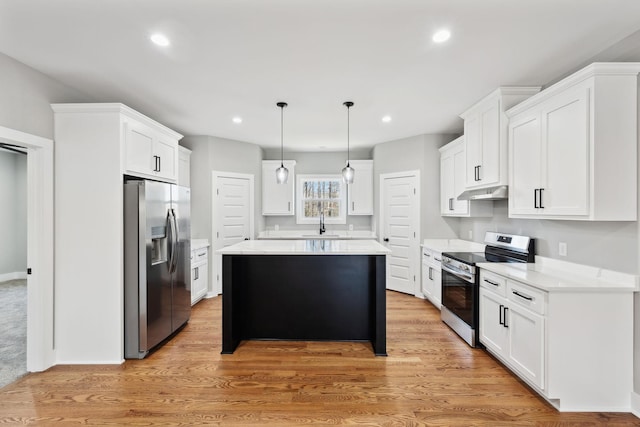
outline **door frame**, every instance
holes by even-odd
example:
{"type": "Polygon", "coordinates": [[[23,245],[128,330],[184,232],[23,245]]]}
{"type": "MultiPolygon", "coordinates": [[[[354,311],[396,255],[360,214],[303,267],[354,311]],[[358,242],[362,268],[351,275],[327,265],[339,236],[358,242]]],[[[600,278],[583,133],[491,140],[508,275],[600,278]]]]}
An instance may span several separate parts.
{"type": "Polygon", "coordinates": [[[409,177],[415,179],[416,202],[413,211],[413,215],[416,220],[414,227],[416,238],[417,249],[411,263],[411,272],[416,278],[413,291],[414,296],[420,297],[421,293],[421,260],[420,256],[421,222],[420,212],[421,210],[421,203],[420,174],[420,170],[411,170],[409,171],[386,173],[381,173],[379,177],[379,225],[380,231],[378,237],[379,242],[386,247],[384,240],[385,226],[385,211],[384,207],[385,203],[384,184],[385,180],[389,179],[409,177]]]}
{"type": "Polygon", "coordinates": [[[255,235],[255,189],[254,182],[255,178],[253,174],[249,174],[230,172],[212,171],[211,204],[211,245],[212,253],[211,260],[210,277],[206,299],[222,294],[221,272],[218,273],[219,265],[221,268],[221,255],[215,254],[217,238],[215,227],[215,220],[219,207],[217,201],[217,190],[219,179],[224,178],[245,179],[249,180],[249,216],[250,238],[253,239],[255,235]]]}
{"type": "Polygon", "coordinates": [[[27,370],[31,372],[42,371],[54,365],[56,360],[54,334],[55,317],[54,294],[54,167],[53,140],[0,126],[0,141],[27,149],[27,264],[32,273],[27,276],[27,370]]]}

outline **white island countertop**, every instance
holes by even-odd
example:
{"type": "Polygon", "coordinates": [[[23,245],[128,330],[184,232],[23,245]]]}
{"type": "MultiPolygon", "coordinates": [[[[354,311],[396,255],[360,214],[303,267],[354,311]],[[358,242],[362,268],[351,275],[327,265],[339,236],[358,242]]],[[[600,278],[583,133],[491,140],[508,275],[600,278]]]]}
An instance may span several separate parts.
{"type": "Polygon", "coordinates": [[[257,239],[275,240],[282,239],[304,240],[313,239],[344,240],[356,240],[360,239],[364,240],[373,239],[378,239],[374,232],[366,230],[327,230],[322,234],[320,234],[318,229],[311,229],[309,230],[269,230],[263,231],[258,234],[257,239]]]}
{"type": "Polygon", "coordinates": [[[638,276],[577,264],[561,261],[540,256],[536,256],[536,263],[480,263],[476,265],[480,268],[540,289],[549,292],[633,292],[638,291],[638,276]]]}
{"type": "Polygon", "coordinates": [[[227,255],[385,255],[392,252],[381,244],[374,240],[248,240],[217,250],[216,254],[227,255]]]}

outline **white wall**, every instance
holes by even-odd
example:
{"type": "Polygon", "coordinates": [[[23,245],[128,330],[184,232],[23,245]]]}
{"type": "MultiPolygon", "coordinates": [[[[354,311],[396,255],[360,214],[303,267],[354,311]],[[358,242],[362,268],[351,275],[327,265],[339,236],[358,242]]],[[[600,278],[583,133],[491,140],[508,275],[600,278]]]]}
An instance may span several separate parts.
{"type": "MultiPolygon", "coordinates": [[[[342,169],[345,165],[347,155],[346,152],[289,152],[285,153],[285,160],[296,160],[296,174],[340,174],[342,169]]],[[[272,230],[276,224],[283,230],[308,229],[315,227],[309,224],[301,225],[296,224],[296,216],[267,216],[265,219],[265,227],[272,230]]],[[[330,224],[325,227],[329,230],[347,230],[349,225],[353,225],[354,230],[371,230],[372,224],[372,216],[347,216],[347,224],[330,224]]],[[[350,153],[350,160],[371,160],[371,149],[353,150],[350,153]]],[[[280,150],[275,149],[273,150],[265,150],[265,160],[280,160],[280,150]]],[[[261,187],[257,188],[257,197],[261,197],[261,187]]],[[[275,180],[275,169],[273,178],[275,180]]]]}
{"type": "MultiPolygon", "coordinates": [[[[375,206],[378,211],[379,202],[379,182],[381,174],[416,170],[420,170],[421,188],[421,215],[421,241],[426,238],[457,238],[459,225],[457,219],[440,217],[440,161],[439,148],[457,137],[457,135],[420,135],[403,139],[379,144],[373,148],[374,170],[375,206]]],[[[376,229],[380,230],[380,224],[376,224],[376,229]]]]}
{"type": "Polygon", "coordinates": [[[90,97],[75,89],[69,87],[1,53],[0,54],[0,109],[0,125],[5,127],[48,138],[53,138],[53,114],[50,103],[76,102],[91,102],[90,97]]]}
{"type": "Polygon", "coordinates": [[[0,149],[0,199],[3,207],[0,211],[0,257],[0,281],[16,278],[26,275],[27,261],[27,229],[26,170],[26,155],[3,150],[0,149]]]}
{"type": "Polygon", "coordinates": [[[494,215],[490,218],[460,219],[459,235],[467,239],[469,230],[473,232],[473,241],[482,242],[486,231],[498,231],[508,233],[526,235],[536,238],[536,254],[544,256],[633,274],[637,274],[638,246],[637,242],[638,234],[636,222],[592,222],[553,220],[536,220],[512,219],[508,218],[508,202],[504,201],[494,201],[494,215]],[[567,244],[567,257],[558,256],[558,242],[563,242],[567,244]]]}
{"type": "Polygon", "coordinates": [[[192,238],[199,238],[211,240],[211,219],[212,171],[240,173],[254,175],[254,182],[256,194],[255,206],[255,216],[256,220],[255,229],[256,233],[264,229],[264,221],[261,214],[261,163],[263,155],[262,149],[257,145],[244,142],[209,136],[186,136],[179,143],[192,150],[191,159],[191,189],[192,193],[191,214],[191,230],[192,238]]]}

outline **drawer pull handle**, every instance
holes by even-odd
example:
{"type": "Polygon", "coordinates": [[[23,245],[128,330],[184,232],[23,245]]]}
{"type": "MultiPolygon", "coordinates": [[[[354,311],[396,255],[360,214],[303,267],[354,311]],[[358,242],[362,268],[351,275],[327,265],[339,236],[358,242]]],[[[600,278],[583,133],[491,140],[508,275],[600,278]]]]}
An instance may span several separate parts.
{"type": "Polygon", "coordinates": [[[433,258],[435,259],[435,261],[441,262],[441,259],[437,258],[433,258]]]}
{"type": "Polygon", "coordinates": [[[500,325],[504,325],[503,314],[504,305],[500,304],[499,309],[499,323],[500,325]]]}
{"type": "Polygon", "coordinates": [[[510,326],[507,324],[507,312],[509,308],[505,306],[503,309],[503,325],[506,329],[507,328],[510,326]]]}
{"type": "Polygon", "coordinates": [[[487,279],[484,279],[485,282],[490,284],[494,286],[499,286],[499,284],[494,282],[487,279]]]}
{"type": "Polygon", "coordinates": [[[512,291],[513,294],[519,297],[529,301],[533,301],[534,298],[532,297],[527,296],[522,294],[517,291],[512,291]]]}

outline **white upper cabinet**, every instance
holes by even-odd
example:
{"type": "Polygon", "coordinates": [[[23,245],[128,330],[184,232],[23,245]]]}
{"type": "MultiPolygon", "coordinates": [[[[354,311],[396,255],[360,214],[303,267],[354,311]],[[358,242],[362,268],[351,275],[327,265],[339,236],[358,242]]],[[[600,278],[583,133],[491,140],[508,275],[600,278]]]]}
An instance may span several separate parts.
{"type": "Polygon", "coordinates": [[[620,64],[593,64],[545,90],[509,111],[509,183],[510,187],[509,216],[516,218],[531,218],[626,221],[636,221],[637,180],[638,78],[640,63],[620,64]]]}
{"type": "Polygon", "coordinates": [[[287,183],[283,184],[277,183],[275,170],[281,165],[281,160],[264,160],[262,163],[262,214],[273,216],[292,216],[295,212],[295,168],[296,162],[292,160],[285,160],[283,163],[289,172],[287,183]]]}
{"type": "Polygon", "coordinates": [[[179,151],[178,174],[178,185],[186,187],[190,187],[190,164],[191,150],[182,146],[178,146],[179,151]]]}
{"type": "Polygon", "coordinates": [[[441,158],[441,174],[440,178],[441,192],[441,216],[467,217],[476,216],[492,216],[493,212],[493,205],[491,201],[480,201],[458,200],[457,198],[465,189],[466,168],[465,137],[462,136],[447,144],[439,149],[441,158]]]}
{"type": "Polygon", "coordinates": [[[348,185],[348,215],[373,215],[373,160],[350,160],[350,165],[355,169],[355,175],[353,184],[348,185]]]}
{"type": "Polygon", "coordinates": [[[183,136],[142,114],[120,103],[78,103],[76,104],[52,104],[56,117],[56,127],[68,133],[65,143],[87,140],[83,133],[83,126],[92,129],[95,134],[95,140],[99,140],[103,144],[111,144],[117,148],[118,160],[113,160],[113,154],[108,147],[96,146],[94,151],[101,161],[113,162],[123,174],[173,183],[178,181],[178,141],[183,136]]]}
{"type": "Polygon", "coordinates": [[[166,128],[158,124],[146,123],[131,117],[123,117],[125,145],[125,174],[175,183],[178,178],[178,139],[182,137],[177,135],[172,131],[166,133],[166,128]]]}
{"type": "Polygon", "coordinates": [[[507,122],[505,110],[539,92],[540,87],[500,87],[459,116],[464,119],[464,134],[466,142],[466,189],[480,189],[507,184],[507,122]]]}

